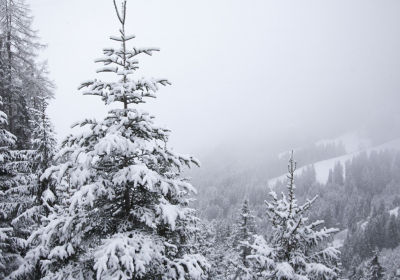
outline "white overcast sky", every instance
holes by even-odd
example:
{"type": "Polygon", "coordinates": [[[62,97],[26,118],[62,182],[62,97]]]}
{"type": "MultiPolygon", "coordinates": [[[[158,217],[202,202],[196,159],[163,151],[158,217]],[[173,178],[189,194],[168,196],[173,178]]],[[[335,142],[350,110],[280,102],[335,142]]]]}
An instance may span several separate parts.
{"type": "MultiPolygon", "coordinates": [[[[171,144],[178,152],[189,153],[225,142],[237,142],[252,145],[254,139],[272,139],[279,142],[286,131],[293,131],[299,139],[305,134],[326,135],[331,131],[350,129],[378,105],[398,105],[400,100],[400,1],[374,0],[275,1],[259,0],[128,0],[126,33],[136,34],[136,39],[130,41],[133,46],[158,46],[162,50],[151,57],[141,57],[138,76],[165,77],[171,80],[172,86],[160,89],[157,100],[148,102],[144,107],[156,116],[156,123],[171,128],[171,144]]],[[[42,42],[49,45],[40,58],[48,60],[52,78],[57,86],[56,95],[49,108],[49,113],[55,125],[59,138],[63,138],[70,132],[69,124],[87,117],[103,118],[111,107],[103,105],[98,97],[82,96],[76,87],[83,81],[94,78],[107,79],[94,71],[102,65],[96,65],[92,60],[102,56],[102,48],[119,44],[108,39],[110,35],[117,35],[119,26],[111,0],[28,0],[34,16],[33,28],[38,30],[42,42]]]]}

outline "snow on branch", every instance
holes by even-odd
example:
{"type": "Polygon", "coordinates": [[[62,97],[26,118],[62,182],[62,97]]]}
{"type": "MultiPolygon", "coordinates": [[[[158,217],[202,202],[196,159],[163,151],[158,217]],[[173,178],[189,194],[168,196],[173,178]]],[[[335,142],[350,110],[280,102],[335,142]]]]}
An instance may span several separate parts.
{"type": "Polygon", "coordinates": [[[157,240],[157,237],[141,233],[137,231],[129,232],[115,234],[111,238],[103,240],[103,245],[94,253],[95,261],[94,269],[96,270],[97,280],[116,277],[124,279],[130,279],[144,276],[147,271],[146,267],[153,263],[161,262],[164,248],[157,240]]]}

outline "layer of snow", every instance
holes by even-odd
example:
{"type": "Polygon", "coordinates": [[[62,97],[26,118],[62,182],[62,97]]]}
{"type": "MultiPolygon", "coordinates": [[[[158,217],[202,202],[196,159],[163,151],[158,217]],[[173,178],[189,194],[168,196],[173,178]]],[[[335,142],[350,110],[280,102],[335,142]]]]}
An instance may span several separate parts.
{"type": "Polygon", "coordinates": [[[392,215],[396,216],[396,218],[397,218],[399,211],[399,207],[397,207],[389,211],[389,214],[392,215]]]}
{"type": "Polygon", "coordinates": [[[360,226],[362,230],[366,230],[365,229],[368,224],[368,221],[364,221],[366,222],[363,222],[360,226]]]}
{"type": "MultiPolygon", "coordinates": [[[[400,150],[400,138],[388,142],[381,145],[370,147],[366,149],[349,154],[334,158],[333,158],[315,163],[314,162],[314,166],[316,171],[316,178],[318,182],[322,183],[326,183],[328,179],[330,169],[333,169],[335,163],[339,161],[343,165],[347,160],[351,159],[355,156],[364,151],[366,151],[368,155],[373,151],[379,151],[387,149],[393,149],[400,150]]],[[[267,185],[274,186],[279,179],[281,181],[286,178],[286,174],[277,177],[269,180],[267,185]]],[[[305,165],[294,172],[298,175],[301,174],[306,167],[305,165]]],[[[349,140],[352,137],[348,136],[349,140]]]]}

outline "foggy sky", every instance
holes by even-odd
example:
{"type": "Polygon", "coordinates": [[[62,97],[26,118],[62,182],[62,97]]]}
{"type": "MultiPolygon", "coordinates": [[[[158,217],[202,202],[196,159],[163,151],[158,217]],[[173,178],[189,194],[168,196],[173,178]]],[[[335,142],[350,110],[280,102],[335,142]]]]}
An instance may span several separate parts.
{"type": "MultiPolygon", "coordinates": [[[[287,142],[292,137],[298,141],[330,137],[358,128],[369,115],[393,106],[397,109],[400,99],[400,1],[309,1],[167,0],[128,0],[126,33],[136,35],[130,46],[157,46],[162,50],[151,57],[139,57],[140,70],[136,73],[137,77],[167,77],[173,85],[160,89],[157,99],[140,106],[155,115],[157,124],[171,128],[171,144],[177,152],[190,153],[222,144],[246,147],[287,142]]],[[[98,97],[84,96],[76,89],[80,82],[95,78],[106,80],[110,76],[94,73],[102,65],[93,63],[94,58],[102,57],[102,47],[118,46],[117,42],[108,39],[110,35],[117,35],[119,26],[111,0],[60,0],[29,0],[35,18],[33,26],[48,47],[41,55],[41,59],[48,59],[51,76],[57,86],[56,99],[51,102],[49,113],[60,139],[70,133],[69,124],[87,117],[103,118],[111,107],[104,105],[98,97]]]]}

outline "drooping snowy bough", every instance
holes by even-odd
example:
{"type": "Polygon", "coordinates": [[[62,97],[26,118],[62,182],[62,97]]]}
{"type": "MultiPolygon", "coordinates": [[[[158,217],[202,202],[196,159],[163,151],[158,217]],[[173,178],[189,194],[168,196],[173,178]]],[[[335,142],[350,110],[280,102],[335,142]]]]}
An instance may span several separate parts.
{"type": "Polygon", "coordinates": [[[197,192],[186,179],[179,176],[183,166],[200,165],[196,158],[176,153],[166,147],[169,133],[168,129],[155,125],[153,116],[137,108],[129,108],[129,104],[145,103],[145,97],[155,97],[160,85],[169,85],[168,79],[136,79],[129,77],[138,67],[137,55],[142,54],[152,55],[156,48],[127,48],[127,42],[135,37],[125,34],[126,0],[122,4],[122,9],[118,9],[114,0],[114,4],[121,27],[119,36],[110,38],[121,43],[119,48],[107,48],[103,50],[105,56],[95,61],[104,63],[104,67],[96,72],[114,72],[119,77],[117,82],[103,82],[99,80],[85,81],[78,89],[85,88],[84,94],[100,96],[105,103],[120,102],[124,108],[111,110],[105,120],[86,119],[78,124],[82,126],[89,125],[90,131],[81,134],[67,137],[58,156],[64,163],[48,168],[41,178],[57,177],[59,189],[63,191],[64,203],[55,207],[55,211],[49,215],[44,225],[30,236],[29,242],[37,245],[25,256],[25,265],[11,275],[9,279],[27,279],[35,273],[38,279],[201,279],[209,266],[204,257],[191,251],[191,247],[187,245],[195,229],[193,225],[196,218],[192,209],[186,208],[190,201],[188,196],[197,192]]]}

